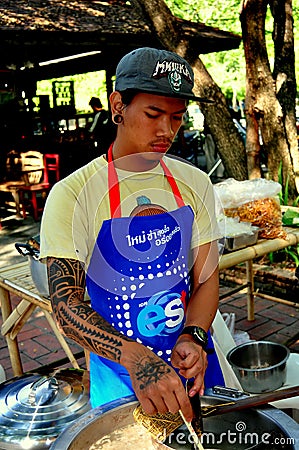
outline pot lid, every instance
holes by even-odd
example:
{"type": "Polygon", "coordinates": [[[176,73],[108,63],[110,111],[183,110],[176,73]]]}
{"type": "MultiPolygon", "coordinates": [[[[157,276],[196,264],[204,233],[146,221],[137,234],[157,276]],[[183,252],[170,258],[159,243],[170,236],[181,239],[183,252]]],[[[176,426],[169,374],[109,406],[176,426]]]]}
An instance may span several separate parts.
{"type": "Polygon", "coordinates": [[[47,375],[43,375],[39,373],[29,373],[4,382],[0,386],[0,448],[4,450],[20,448],[25,449],[47,449],[66,426],[91,409],[89,401],[89,386],[88,371],[70,368],[57,370],[47,375]]]}

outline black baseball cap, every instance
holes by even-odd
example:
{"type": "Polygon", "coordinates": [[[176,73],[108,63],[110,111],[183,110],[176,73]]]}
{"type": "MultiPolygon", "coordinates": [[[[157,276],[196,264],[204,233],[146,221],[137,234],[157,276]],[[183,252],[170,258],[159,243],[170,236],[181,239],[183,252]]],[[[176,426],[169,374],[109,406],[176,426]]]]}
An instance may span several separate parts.
{"type": "Polygon", "coordinates": [[[194,74],[192,69],[187,61],[176,53],[164,50],[147,47],[143,47],[132,51],[124,56],[119,63],[116,70],[116,75],[115,90],[122,92],[129,89],[152,94],[197,101],[199,102],[214,103],[211,99],[195,96],[192,90],[194,86],[194,74]]]}

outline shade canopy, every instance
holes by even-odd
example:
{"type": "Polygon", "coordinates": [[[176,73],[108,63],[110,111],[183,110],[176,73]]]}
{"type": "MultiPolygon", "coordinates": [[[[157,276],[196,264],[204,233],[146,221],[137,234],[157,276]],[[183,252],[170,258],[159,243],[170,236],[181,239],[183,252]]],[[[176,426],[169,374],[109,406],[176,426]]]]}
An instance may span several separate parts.
{"type": "MultiPolygon", "coordinates": [[[[46,0],[1,0],[0,9],[0,31],[1,47],[0,70],[17,70],[23,67],[33,75],[36,80],[46,79],[99,70],[105,70],[113,74],[117,63],[124,54],[138,47],[149,46],[161,48],[161,44],[152,28],[150,22],[144,15],[141,9],[127,0],[86,1],[46,0]],[[82,55],[73,59],[53,62],[58,59],[78,55],[82,55]]],[[[177,27],[182,35],[188,35],[199,54],[229,50],[239,47],[241,40],[239,35],[224,31],[198,23],[177,19],[177,27]]]]}

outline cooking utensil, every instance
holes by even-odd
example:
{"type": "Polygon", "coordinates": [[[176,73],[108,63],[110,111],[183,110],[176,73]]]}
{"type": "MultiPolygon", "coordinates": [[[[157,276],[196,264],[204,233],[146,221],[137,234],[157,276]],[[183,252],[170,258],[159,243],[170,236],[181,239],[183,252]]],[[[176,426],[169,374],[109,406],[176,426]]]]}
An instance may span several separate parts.
{"type": "Polygon", "coordinates": [[[145,427],[154,439],[159,440],[161,439],[161,436],[167,437],[181,425],[183,424],[183,420],[179,412],[175,414],[168,412],[164,414],[156,413],[158,414],[152,415],[146,414],[139,403],[133,411],[133,416],[136,422],[140,424],[145,427]]]}
{"type": "Polygon", "coordinates": [[[277,343],[266,341],[250,341],[237,346],[230,350],[227,355],[227,359],[231,366],[245,392],[254,393],[260,393],[273,391],[283,386],[286,380],[286,364],[290,354],[290,350],[285,346],[277,343]]]}
{"type": "Polygon", "coordinates": [[[18,243],[14,243],[16,248],[21,255],[25,257],[28,257],[31,275],[35,286],[38,291],[42,296],[49,297],[48,279],[47,270],[47,266],[39,261],[39,250],[31,244],[27,243],[18,243]]]}
{"type": "Polygon", "coordinates": [[[292,397],[299,395],[299,386],[296,386],[288,388],[282,389],[274,392],[262,394],[254,396],[249,396],[245,398],[236,401],[232,401],[228,403],[211,406],[206,406],[201,408],[202,416],[203,418],[241,410],[255,407],[265,405],[272,402],[292,397]]]}
{"type": "Polygon", "coordinates": [[[181,410],[179,410],[180,415],[182,418],[185,425],[193,440],[193,446],[199,450],[204,450],[204,448],[201,443],[199,438],[192,425],[192,423],[187,421],[181,410]]]}
{"type": "MultiPolygon", "coordinates": [[[[199,436],[203,433],[203,423],[201,409],[201,405],[200,396],[201,395],[197,394],[192,397],[189,397],[190,402],[193,410],[194,417],[191,422],[191,423],[196,434],[199,436]]],[[[186,390],[188,394],[190,390],[193,384],[194,383],[187,379],[186,384],[186,390]]]]}
{"type": "MultiPolygon", "coordinates": [[[[162,414],[149,415],[145,413],[140,405],[138,405],[133,413],[135,420],[146,428],[155,439],[159,439],[161,435],[168,436],[184,422],[187,427],[187,422],[181,410],[176,415],[169,412],[162,414]]],[[[195,435],[196,436],[194,441],[195,445],[198,440],[198,436],[200,436],[203,430],[203,424],[201,415],[200,396],[196,395],[189,398],[192,406],[194,417],[190,424],[188,421],[188,429],[191,435],[195,435]]],[[[187,395],[194,382],[186,380],[185,387],[187,395]]]]}
{"type": "Polygon", "coordinates": [[[49,449],[50,445],[67,426],[91,409],[89,401],[89,389],[87,372],[79,369],[61,369],[49,374],[37,373],[29,373],[4,382],[0,386],[0,450],[34,449],[39,450],[49,449]]]}

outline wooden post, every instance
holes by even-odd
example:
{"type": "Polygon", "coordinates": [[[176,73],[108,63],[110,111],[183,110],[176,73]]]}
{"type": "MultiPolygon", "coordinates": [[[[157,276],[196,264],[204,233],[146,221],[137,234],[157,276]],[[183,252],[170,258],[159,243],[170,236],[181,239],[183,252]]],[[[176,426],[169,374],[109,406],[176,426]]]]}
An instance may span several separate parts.
{"type": "Polygon", "coordinates": [[[254,314],[254,280],[253,263],[252,259],[250,259],[246,261],[246,267],[247,287],[247,315],[248,321],[252,321],[255,319],[254,314]]]}
{"type": "MultiPolygon", "coordinates": [[[[9,352],[12,368],[14,376],[19,376],[23,374],[23,370],[19,350],[17,340],[17,338],[13,339],[8,335],[5,336],[9,352]]],[[[3,321],[5,322],[11,314],[12,310],[11,304],[10,297],[9,293],[0,285],[0,296],[1,306],[3,321]]]]}
{"type": "Polygon", "coordinates": [[[37,306],[33,304],[31,304],[28,309],[27,308],[24,312],[16,322],[13,327],[10,333],[10,337],[13,339],[15,339],[16,338],[18,334],[26,323],[36,308],[37,306]]]}
{"type": "MultiPolygon", "coordinates": [[[[32,308],[32,303],[26,300],[21,300],[21,301],[11,313],[8,318],[4,321],[3,322],[1,329],[1,335],[6,336],[10,331],[16,327],[18,323],[22,318],[24,314],[27,314],[27,311],[32,308]]],[[[11,338],[14,339],[14,336],[11,335],[11,338]]],[[[37,306],[33,305],[34,309],[37,306]]]]}

